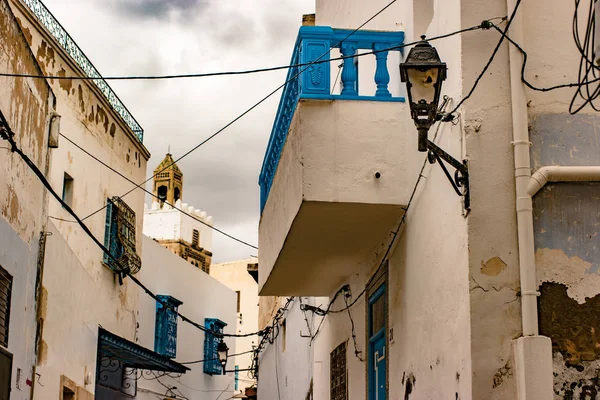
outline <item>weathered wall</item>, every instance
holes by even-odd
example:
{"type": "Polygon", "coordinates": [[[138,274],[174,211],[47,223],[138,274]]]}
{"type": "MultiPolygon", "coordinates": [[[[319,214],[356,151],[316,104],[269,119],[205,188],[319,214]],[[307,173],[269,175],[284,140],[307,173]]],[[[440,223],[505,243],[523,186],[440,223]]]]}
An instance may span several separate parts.
{"type": "MultiPolygon", "coordinates": [[[[83,388],[85,372],[92,372],[92,384],[85,387],[93,393],[97,328],[98,324],[130,340],[134,339],[135,334],[138,288],[129,281],[120,286],[114,274],[102,264],[102,252],[75,223],[54,220],[53,236],[46,256],[43,289],[47,296],[47,317],[43,322],[41,353],[39,361],[40,379],[36,381],[35,394],[37,398],[49,398],[57,394],[62,374],[83,388]],[[74,329],[64,328],[72,324],[74,329]]],[[[144,181],[149,153],[109,105],[93,82],[49,80],[50,85],[56,96],[56,111],[62,116],[60,132],[132,180],[138,182],[144,181]]],[[[62,192],[64,173],[73,177],[73,196],[72,207],[77,214],[84,217],[104,206],[108,197],[121,195],[131,189],[131,184],[94,160],[63,138],[59,139],[59,148],[52,150],[52,166],[48,179],[57,192],[62,192]]],[[[41,67],[41,73],[72,76],[84,74],[79,68],[29,12],[19,0],[11,0],[10,5],[17,18],[29,45],[41,67]]],[[[141,253],[142,223],[144,195],[142,191],[135,191],[123,198],[136,214],[136,232],[137,252],[141,253]]],[[[94,235],[102,241],[105,228],[105,212],[103,210],[84,220],[94,235]]],[[[69,220],[73,220],[59,203],[51,200],[48,207],[49,216],[69,220]]]]}
{"type": "MultiPolygon", "coordinates": [[[[596,332],[600,332],[597,308],[600,297],[600,280],[598,273],[600,254],[598,239],[600,232],[600,183],[556,183],[547,185],[534,197],[534,218],[537,274],[541,293],[539,304],[540,332],[552,339],[555,378],[554,385],[556,399],[595,398],[600,390],[597,370],[600,362],[599,341],[596,332]]],[[[596,115],[581,114],[572,116],[563,113],[537,112],[531,119],[532,158],[536,169],[546,165],[600,165],[600,148],[597,128],[599,120],[596,115]]]]}
{"type": "MultiPolygon", "coordinates": [[[[36,314],[35,285],[36,281],[40,233],[45,230],[47,199],[45,190],[39,180],[17,155],[6,149],[0,149],[0,199],[0,264],[13,278],[7,350],[13,354],[11,385],[11,399],[29,399],[31,387],[25,381],[35,381],[32,371],[35,364],[36,314]],[[18,373],[22,377],[17,381],[18,373]]],[[[6,77],[0,77],[0,108],[15,135],[16,142],[42,172],[46,173],[48,168],[48,140],[49,120],[54,101],[54,96],[48,84],[41,80],[6,77]]],[[[13,14],[6,1],[0,1],[0,69],[2,73],[39,74],[40,69],[13,14]]],[[[9,147],[8,142],[2,141],[2,147],[9,147]]]]}
{"type": "MultiPolygon", "coordinates": [[[[258,294],[258,286],[256,282],[247,271],[248,264],[257,263],[259,259],[253,258],[218,264],[211,265],[210,275],[232,290],[240,292],[240,308],[237,314],[236,325],[236,333],[241,334],[245,334],[259,331],[258,322],[258,305],[259,301],[258,294]]],[[[260,337],[256,336],[235,338],[237,353],[241,353],[251,351],[260,342],[260,337]]],[[[252,365],[253,353],[247,353],[230,359],[230,365],[237,365],[241,369],[247,369],[252,365]]],[[[245,388],[252,386],[255,382],[249,371],[239,372],[239,380],[238,387],[243,393],[245,388]]]]}
{"type": "MultiPolygon", "coordinates": [[[[224,333],[236,333],[236,295],[234,291],[171,252],[150,238],[144,236],[142,260],[146,267],[139,273],[139,278],[156,294],[169,295],[183,302],[179,308],[180,312],[193,320],[204,324],[204,318],[217,318],[228,324],[224,329],[224,333]]],[[[165,388],[161,383],[168,386],[176,386],[178,390],[185,398],[203,400],[209,398],[215,398],[223,391],[221,398],[230,398],[234,393],[234,373],[229,373],[224,376],[211,376],[203,373],[203,363],[187,365],[192,369],[177,380],[169,376],[161,377],[159,381],[143,379],[138,381],[138,399],[156,399],[156,393],[165,394],[165,388]]],[[[204,333],[191,325],[178,319],[176,362],[185,362],[204,359],[204,333]]],[[[156,302],[147,295],[140,293],[138,322],[139,320],[138,339],[142,346],[154,350],[156,307],[156,302]]],[[[238,352],[236,339],[226,337],[225,341],[229,348],[229,354],[234,354],[238,352]]],[[[227,365],[227,370],[234,370],[234,364],[230,358],[227,365]]]]}

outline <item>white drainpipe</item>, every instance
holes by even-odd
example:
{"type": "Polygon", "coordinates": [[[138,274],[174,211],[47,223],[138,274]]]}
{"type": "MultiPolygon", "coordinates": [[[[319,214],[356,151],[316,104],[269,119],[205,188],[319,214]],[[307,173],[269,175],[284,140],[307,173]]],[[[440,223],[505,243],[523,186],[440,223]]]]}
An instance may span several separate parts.
{"type": "MultiPolygon", "coordinates": [[[[532,177],[529,151],[530,147],[526,98],[521,76],[522,57],[514,46],[510,46],[509,53],[512,109],[513,135],[517,216],[521,293],[522,323],[523,336],[513,341],[513,359],[517,388],[517,399],[522,400],[545,400],[553,398],[553,373],[551,340],[547,337],[539,336],[537,308],[537,280],[536,276],[532,197],[548,182],[572,181],[600,181],[600,167],[571,167],[551,166],[540,168],[532,177]]],[[[523,36],[522,14],[524,7],[522,6],[510,28],[510,37],[518,43],[524,43],[523,36]]],[[[511,13],[515,6],[516,0],[507,0],[507,12],[511,13]]]]}
{"type": "Polygon", "coordinates": [[[585,182],[600,181],[600,166],[547,166],[541,168],[533,174],[527,190],[530,197],[532,197],[548,182],[585,182]]]}
{"type": "MultiPolygon", "coordinates": [[[[530,148],[526,99],[524,86],[521,80],[521,70],[522,58],[515,46],[509,46],[509,55],[512,113],[515,178],[520,277],[521,289],[522,327],[523,336],[513,341],[512,346],[514,373],[516,380],[517,400],[547,400],[553,398],[553,372],[551,339],[538,335],[537,300],[537,283],[535,263],[532,196],[527,193],[531,178],[530,148]]],[[[509,33],[517,43],[524,43],[522,17],[524,6],[522,5],[511,25],[509,33]]],[[[516,0],[507,0],[507,14],[515,10],[516,0]]]]}
{"type": "MultiPolygon", "coordinates": [[[[534,336],[538,334],[537,311],[537,286],[535,269],[532,197],[527,192],[531,175],[531,168],[529,150],[530,146],[528,128],[528,120],[526,98],[523,84],[521,80],[521,55],[514,46],[510,46],[509,56],[511,89],[513,134],[516,195],[516,205],[518,229],[519,260],[520,266],[521,293],[523,336],[534,336]]],[[[518,43],[523,43],[522,16],[524,5],[516,15],[509,32],[512,39],[518,43]]],[[[507,11],[509,15],[515,7],[516,0],[507,0],[507,11]]]]}

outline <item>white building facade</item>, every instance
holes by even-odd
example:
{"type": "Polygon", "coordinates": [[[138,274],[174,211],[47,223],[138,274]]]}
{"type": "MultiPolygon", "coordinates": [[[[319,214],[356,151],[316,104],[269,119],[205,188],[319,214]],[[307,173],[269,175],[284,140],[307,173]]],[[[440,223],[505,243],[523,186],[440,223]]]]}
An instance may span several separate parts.
{"type": "MultiPolygon", "coordinates": [[[[203,325],[209,320],[218,319],[224,323],[223,332],[236,334],[236,306],[237,298],[235,292],[193,265],[177,256],[151,238],[144,237],[142,261],[145,267],[140,273],[140,277],[155,294],[176,299],[179,303],[178,312],[203,325]]],[[[154,399],[158,396],[169,395],[174,398],[182,398],[202,400],[214,399],[221,394],[222,399],[230,398],[235,392],[235,378],[233,357],[228,359],[226,367],[227,374],[209,374],[205,372],[203,360],[214,358],[213,354],[207,354],[205,349],[206,333],[179,318],[175,325],[175,356],[170,356],[190,369],[184,374],[163,373],[159,372],[144,373],[138,381],[137,399],[154,399]]],[[[152,298],[141,295],[139,303],[139,324],[138,333],[139,343],[144,347],[161,352],[160,346],[155,342],[162,334],[157,328],[160,309],[152,298]]],[[[233,338],[225,338],[230,354],[235,354],[237,350],[237,341],[233,338]]]]}
{"type": "MultiPolygon", "coordinates": [[[[333,47],[347,57],[371,50],[393,49],[354,59],[346,58],[340,75],[342,89],[335,85],[336,75],[321,64],[290,71],[291,82],[284,90],[260,177],[261,197],[259,295],[328,297],[328,301],[313,300],[316,309],[308,306],[306,327],[317,322],[308,350],[312,355],[287,366],[280,331],[273,346],[267,346],[259,358],[258,398],[321,399],[560,399],[587,395],[598,390],[593,371],[597,363],[593,305],[600,290],[596,277],[597,251],[600,148],[597,139],[598,114],[589,107],[572,116],[568,107],[576,89],[566,88],[544,92],[527,89],[521,80],[522,56],[505,41],[471,95],[475,80],[485,67],[502,35],[494,29],[478,29],[432,41],[449,71],[441,93],[449,97],[442,111],[452,111],[464,97],[469,97],[454,114],[455,120],[432,126],[428,138],[460,162],[468,159],[470,210],[465,209],[464,197],[457,195],[438,163],[430,164],[417,149],[417,134],[398,74],[399,53],[392,51],[424,34],[430,38],[481,25],[481,21],[516,14],[508,35],[529,53],[525,76],[539,88],[576,82],[581,57],[572,39],[573,6],[557,1],[397,1],[355,33],[355,29],[387,5],[387,1],[364,2],[348,0],[337,3],[316,0],[315,26],[301,27],[291,64],[312,62],[333,47]],[[288,388],[282,378],[299,371],[313,375],[302,380],[303,387],[288,388]],[[558,51],[561,57],[547,57],[558,51]]],[[[285,335],[296,339],[302,332],[286,323],[285,335]]],[[[262,305],[261,315],[273,315],[273,307],[262,305]]],[[[300,315],[291,308],[286,313],[297,322],[300,315]]]]}

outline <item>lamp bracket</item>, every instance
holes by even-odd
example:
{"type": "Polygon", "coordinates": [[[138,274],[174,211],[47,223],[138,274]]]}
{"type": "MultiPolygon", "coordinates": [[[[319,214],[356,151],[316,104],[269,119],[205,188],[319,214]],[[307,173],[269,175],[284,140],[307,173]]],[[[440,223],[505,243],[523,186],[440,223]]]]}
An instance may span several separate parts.
{"type": "Polygon", "coordinates": [[[427,141],[428,157],[429,164],[433,164],[437,161],[446,176],[450,182],[453,188],[458,195],[464,198],[464,207],[467,212],[470,210],[470,199],[469,182],[468,161],[463,159],[462,163],[455,159],[442,149],[429,140],[427,141]],[[454,177],[451,176],[446,166],[442,160],[447,163],[455,169],[454,177]]]}

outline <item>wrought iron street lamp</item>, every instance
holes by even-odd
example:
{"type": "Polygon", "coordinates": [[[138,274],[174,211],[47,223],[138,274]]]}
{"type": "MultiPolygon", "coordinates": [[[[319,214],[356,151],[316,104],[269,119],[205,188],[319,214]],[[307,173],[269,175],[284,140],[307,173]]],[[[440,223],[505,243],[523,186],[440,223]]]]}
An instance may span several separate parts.
{"type": "Polygon", "coordinates": [[[443,81],[446,79],[447,65],[441,61],[436,49],[425,40],[425,36],[421,36],[422,40],[411,49],[404,63],[400,64],[401,81],[406,83],[411,116],[418,130],[418,150],[425,153],[428,149],[427,142],[428,130],[438,118],[438,105],[443,81]]]}
{"type": "Polygon", "coordinates": [[[422,152],[428,152],[428,160],[432,164],[437,162],[450,182],[456,193],[464,199],[465,216],[469,212],[470,208],[469,173],[467,160],[463,160],[462,163],[451,156],[428,139],[429,128],[437,121],[442,119],[442,114],[437,110],[443,82],[447,75],[447,65],[441,61],[436,49],[425,40],[425,36],[421,36],[421,40],[409,52],[405,62],[400,64],[401,81],[406,83],[411,116],[418,130],[418,150],[422,152]],[[455,173],[453,178],[444,163],[445,162],[456,169],[455,173]]]}
{"type": "Polygon", "coordinates": [[[229,348],[228,347],[225,342],[221,339],[217,346],[217,356],[221,364],[222,368],[222,374],[225,375],[226,373],[225,368],[227,363],[228,353],[229,348]]]}

